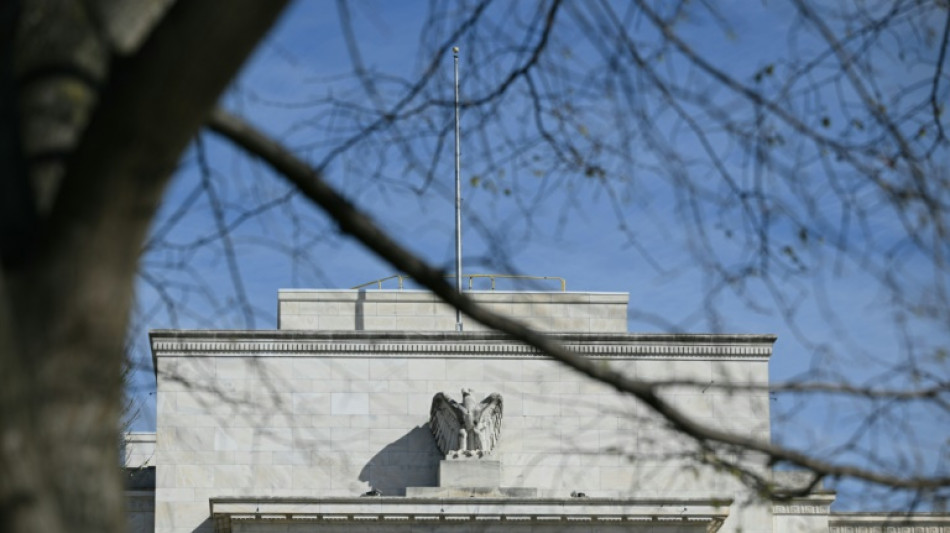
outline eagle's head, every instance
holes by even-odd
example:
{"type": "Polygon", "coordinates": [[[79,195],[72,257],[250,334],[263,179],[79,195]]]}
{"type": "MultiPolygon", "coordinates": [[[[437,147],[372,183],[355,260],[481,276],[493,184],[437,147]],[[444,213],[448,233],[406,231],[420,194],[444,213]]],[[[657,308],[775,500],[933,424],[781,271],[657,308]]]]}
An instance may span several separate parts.
{"type": "Polygon", "coordinates": [[[463,399],[473,393],[473,390],[470,388],[462,388],[461,391],[463,399]]]}

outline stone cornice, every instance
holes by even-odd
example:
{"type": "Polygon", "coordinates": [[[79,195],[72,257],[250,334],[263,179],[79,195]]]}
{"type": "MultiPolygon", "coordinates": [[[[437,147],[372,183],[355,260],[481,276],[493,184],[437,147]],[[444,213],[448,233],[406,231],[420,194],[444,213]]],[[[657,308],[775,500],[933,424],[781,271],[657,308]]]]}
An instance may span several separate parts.
{"type": "Polygon", "coordinates": [[[822,492],[799,498],[794,498],[788,501],[774,502],[772,509],[774,515],[827,515],[831,512],[830,507],[834,502],[836,498],[835,492],[822,492]]]}
{"type": "Polygon", "coordinates": [[[801,504],[795,503],[793,504],[785,504],[773,505],[773,514],[778,515],[816,515],[814,514],[827,515],[830,513],[830,504],[813,503],[807,504],[801,504]]]}
{"type": "MultiPolygon", "coordinates": [[[[539,351],[496,333],[390,332],[307,332],[285,331],[204,331],[156,330],[150,333],[153,356],[176,356],[195,355],[218,356],[250,355],[303,356],[323,355],[336,357],[384,355],[458,357],[535,357],[541,355],[539,351]]],[[[579,354],[598,358],[754,359],[767,359],[772,351],[774,335],[604,334],[555,334],[554,337],[579,354]]]]}
{"type": "Polygon", "coordinates": [[[915,513],[911,514],[891,513],[858,513],[832,513],[829,519],[829,533],[917,533],[923,531],[929,533],[950,533],[950,513],[915,513]]]}
{"type": "Polygon", "coordinates": [[[640,524],[649,529],[664,525],[679,526],[695,525],[697,531],[716,532],[728,515],[729,501],[720,506],[706,501],[648,501],[612,499],[486,498],[439,499],[396,497],[372,497],[368,498],[333,498],[311,499],[277,498],[212,498],[209,502],[216,533],[230,533],[233,521],[249,521],[255,523],[344,523],[355,524],[373,522],[383,524],[449,522],[509,522],[556,523],[588,529],[600,523],[623,523],[632,529],[640,524]]]}

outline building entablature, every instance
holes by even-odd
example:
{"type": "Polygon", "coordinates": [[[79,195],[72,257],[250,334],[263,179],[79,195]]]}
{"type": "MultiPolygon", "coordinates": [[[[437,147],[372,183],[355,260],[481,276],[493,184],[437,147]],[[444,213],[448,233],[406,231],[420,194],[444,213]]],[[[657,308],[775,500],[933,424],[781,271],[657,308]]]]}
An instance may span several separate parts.
{"type": "MultiPolygon", "coordinates": [[[[318,331],[262,331],[152,330],[150,335],[153,356],[197,354],[209,356],[269,355],[292,356],[298,354],[312,356],[324,354],[336,357],[351,355],[364,357],[383,355],[423,356],[430,354],[446,357],[526,357],[543,355],[539,350],[516,341],[504,334],[489,332],[318,331]]],[[[701,334],[571,333],[552,333],[551,337],[581,355],[599,358],[645,358],[766,360],[771,356],[775,335],[701,334]]]]}
{"type": "Polygon", "coordinates": [[[551,530],[581,531],[619,525],[624,530],[653,530],[658,527],[676,527],[676,531],[715,533],[726,519],[731,501],[669,500],[649,500],[598,498],[573,498],[567,499],[545,498],[440,498],[374,497],[355,498],[211,498],[210,505],[216,533],[232,533],[236,524],[254,524],[256,532],[269,524],[348,524],[358,528],[376,525],[387,530],[402,525],[417,524],[477,522],[483,524],[502,522],[514,527],[518,525],[544,525],[551,530]]]}

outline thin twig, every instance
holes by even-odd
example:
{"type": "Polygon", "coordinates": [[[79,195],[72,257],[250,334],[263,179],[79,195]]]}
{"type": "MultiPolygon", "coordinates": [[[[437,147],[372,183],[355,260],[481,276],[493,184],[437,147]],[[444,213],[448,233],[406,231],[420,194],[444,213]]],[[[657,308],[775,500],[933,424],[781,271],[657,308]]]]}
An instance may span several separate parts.
{"type": "Polygon", "coordinates": [[[445,282],[443,272],[432,267],[396,242],[365,214],[323,180],[320,174],[277,142],[238,117],[218,109],[209,118],[208,127],[264,161],[300,189],[303,194],[320,207],[339,224],[340,229],[354,237],[371,250],[447,302],[482,324],[535,348],[581,373],[637,398],[666,420],[672,428],[702,444],[711,442],[734,446],[767,455],[771,462],[784,462],[808,469],[821,476],[851,477],[886,486],[905,489],[933,490],[950,485],[950,476],[921,477],[893,475],[856,466],[835,464],[801,452],[699,423],[660,397],[653,383],[632,378],[571,351],[549,336],[529,328],[522,323],[491,312],[445,282]]]}

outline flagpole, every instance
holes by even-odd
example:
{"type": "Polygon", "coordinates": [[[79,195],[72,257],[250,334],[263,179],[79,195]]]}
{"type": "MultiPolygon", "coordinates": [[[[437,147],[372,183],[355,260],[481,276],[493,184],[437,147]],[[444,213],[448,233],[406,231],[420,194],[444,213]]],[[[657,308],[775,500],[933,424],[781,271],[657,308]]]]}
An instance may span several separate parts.
{"type": "MultiPolygon", "coordinates": [[[[456,288],[458,293],[462,293],[462,258],[461,225],[461,197],[460,164],[460,130],[459,107],[459,47],[453,47],[455,92],[455,188],[456,196],[455,200],[456,258],[456,288]]],[[[456,331],[463,331],[461,311],[456,307],[456,331]]]]}

